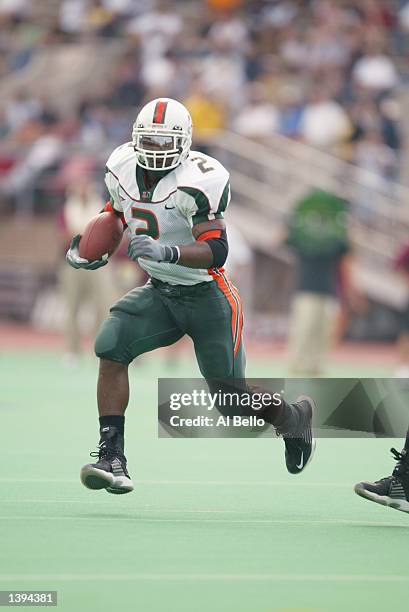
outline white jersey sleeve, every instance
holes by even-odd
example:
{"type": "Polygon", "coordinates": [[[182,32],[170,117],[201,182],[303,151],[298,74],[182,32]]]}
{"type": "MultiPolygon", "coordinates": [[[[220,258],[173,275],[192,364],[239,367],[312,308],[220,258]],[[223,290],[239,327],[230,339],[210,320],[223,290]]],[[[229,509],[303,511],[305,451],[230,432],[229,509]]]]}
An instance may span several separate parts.
{"type": "Polygon", "coordinates": [[[120,183],[119,179],[121,170],[130,158],[135,159],[135,154],[132,148],[132,143],[128,142],[118,147],[113,151],[108,159],[106,164],[105,183],[109,192],[112,204],[115,210],[122,213],[123,212],[122,199],[119,192],[120,183]]]}
{"type": "Polygon", "coordinates": [[[222,164],[215,159],[202,153],[191,151],[189,157],[182,165],[177,174],[178,205],[181,212],[191,221],[192,225],[222,217],[230,201],[230,193],[229,174],[222,164]]]}

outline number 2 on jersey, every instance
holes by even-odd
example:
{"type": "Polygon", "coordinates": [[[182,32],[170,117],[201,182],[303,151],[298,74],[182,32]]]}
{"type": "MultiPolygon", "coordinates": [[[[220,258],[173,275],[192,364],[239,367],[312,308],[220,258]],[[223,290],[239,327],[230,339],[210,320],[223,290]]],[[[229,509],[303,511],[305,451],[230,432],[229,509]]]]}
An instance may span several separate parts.
{"type": "Polygon", "coordinates": [[[197,157],[192,158],[191,157],[192,161],[199,161],[198,166],[202,173],[206,173],[211,171],[215,169],[214,168],[210,166],[205,167],[208,162],[205,158],[200,156],[195,156],[197,157]]]}
{"type": "Polygon", "coordinates": [[[156,216],[153,212],[149,210],[136,207],[132,207],[132,218],[141,220],[146,223],[146,228],[137,228],[135,231],[135,235],[147,235],[156,240],[159,236],[159,226],[158,221],[156,216]]]}

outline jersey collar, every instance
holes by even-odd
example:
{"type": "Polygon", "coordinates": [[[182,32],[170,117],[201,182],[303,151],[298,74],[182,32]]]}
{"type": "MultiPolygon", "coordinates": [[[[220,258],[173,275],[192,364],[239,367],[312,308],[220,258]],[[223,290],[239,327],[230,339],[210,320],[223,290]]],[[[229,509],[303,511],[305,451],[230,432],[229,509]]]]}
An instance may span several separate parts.
{"type": "Polygon", "coordinates": [[[147,202],[151,202],[153,198],[154,193],[160,182],[162,178],[168,175],[173,169],[161,171],[155,171],[154,174],[158,178],[157,182],[150,187],[147,186],[145,180],[145,172],[149,172],[137,164],[136,167],[136,179],[141,200],[147,202]]]}

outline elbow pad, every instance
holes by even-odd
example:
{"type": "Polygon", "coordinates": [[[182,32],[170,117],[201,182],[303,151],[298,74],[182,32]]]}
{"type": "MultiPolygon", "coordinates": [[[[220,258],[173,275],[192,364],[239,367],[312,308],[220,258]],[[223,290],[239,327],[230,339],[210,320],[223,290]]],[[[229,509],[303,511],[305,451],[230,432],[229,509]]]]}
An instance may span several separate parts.
{"type": "Polygon", "coordinates": [[[226,230],[224,229],[213,230],[207,231],[200,235],[197,239],[199,241],[205,241],[209,246],[212,252],[213,256],[213,267],[221,267],[224,265],[228,255],[228,244],[226,230]]]}

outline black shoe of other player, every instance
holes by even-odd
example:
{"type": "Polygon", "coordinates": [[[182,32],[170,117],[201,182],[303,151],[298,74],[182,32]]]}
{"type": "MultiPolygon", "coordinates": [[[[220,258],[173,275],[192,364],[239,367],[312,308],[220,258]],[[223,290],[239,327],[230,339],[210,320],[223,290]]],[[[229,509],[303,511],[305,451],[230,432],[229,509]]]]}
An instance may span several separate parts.
{"type": "Polygon", "coordinates": [[[315,440],[313,436],[312,421],[315,408],[315,403],[309,396],[299,396],[296,402],[291,406],[296,410],[298,415],[297,424],[293,432],[283,432],[277,427],[277,434],[282,435],[285,445],[285,459],[288,472],[292,474],[300,474],[310,462],[313,456],[315,449],[315,440]]]}
{"type": "Polygon", "coordinates": [[[97,452],[90,453],[90,457],[99,457],[96,463],[84,465],[80,472],[80,478],[83,485],[90,489],[97,490],[104,489],[108,492],[114,494],[124,494],[132,491],[134,487],[126,467],[127,462],[123,451],[124,447],[124,437],[118,432],[116,427],[111,426],[109,427],[104,427],[101,433],[101,437],[97,452]]]}
{"type": "Polygon", "coordinates": [[[409,513],[409,457],[406,449],[400,453],[392,447],[391,451],[397,463],[391,476],[383,478],[375,482],[361,482],[355,485],[354,490],[358,495],[376,503],[394,508],[394,509],[409,513]]]}

